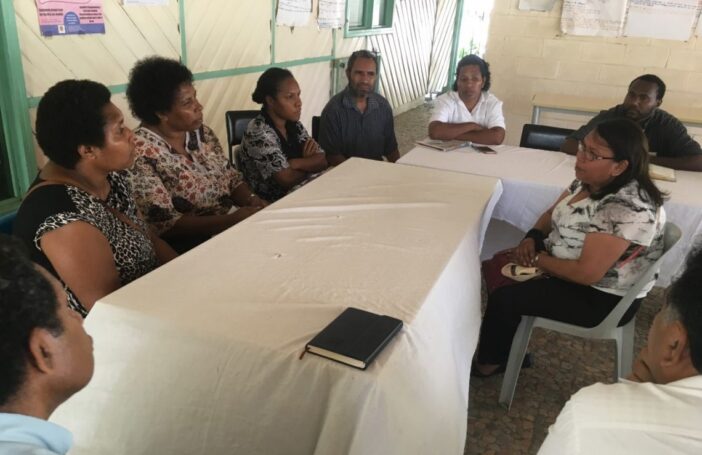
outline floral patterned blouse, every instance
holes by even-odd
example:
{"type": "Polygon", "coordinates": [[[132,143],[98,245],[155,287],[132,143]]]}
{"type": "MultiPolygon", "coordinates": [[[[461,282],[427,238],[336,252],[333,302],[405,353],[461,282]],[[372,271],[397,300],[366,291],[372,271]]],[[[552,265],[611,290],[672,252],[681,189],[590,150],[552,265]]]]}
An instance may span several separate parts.
{"type": "Polygon", "coordinates": [[[161,233],[170,230],[183,214],[199,216],[226,214],[234,204],[231,198],[232,191],[243,182],[241,174],[230,165],[214,132],[204,124],[200,129],[186,133],[186,149],[190,155],[190,159],[178,153],[158,134],[142,126],[135,130],[137,158],[129,173],[135,200],[147,220],[161,233]]]}

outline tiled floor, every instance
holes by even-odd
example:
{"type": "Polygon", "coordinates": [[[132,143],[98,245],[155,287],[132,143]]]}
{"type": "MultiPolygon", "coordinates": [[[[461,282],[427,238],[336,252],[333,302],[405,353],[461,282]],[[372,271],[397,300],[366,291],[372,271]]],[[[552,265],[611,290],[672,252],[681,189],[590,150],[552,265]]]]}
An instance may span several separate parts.
{"type": "Polygon", "coordinates": [[[414,142],[425,138],[428,134],[428,122],[431,114],[432,104],[430,101],[416,108],[399,115],[395,119],[395,129],[400,153],[402,156],[415,146],[414,142]]]}
{"type": "MultiPolygon", "coordinates": [[[[467,438],[465,454],[507,454],[512,455],[536,453],[553,422],[570,395],[582,387],[598,382],[610,382],[614,366],[614,342],[584,340],[535,328],[529,347],[535,358],[535,367],[522,371],[517,387],[512,407],[508,412],[497,404],[502,375],[486,379],[475,378],[471,379],[467,438]]],[[[412,149],[415,141],[426,136],[431,105],[427,103],[396,117],[395,124],[401,155],[412,149]]],[[[651,321],[662,301],[662,289],[656,287],[644,302],[637,316],[636,353],[645,339],[651,321]]]]}

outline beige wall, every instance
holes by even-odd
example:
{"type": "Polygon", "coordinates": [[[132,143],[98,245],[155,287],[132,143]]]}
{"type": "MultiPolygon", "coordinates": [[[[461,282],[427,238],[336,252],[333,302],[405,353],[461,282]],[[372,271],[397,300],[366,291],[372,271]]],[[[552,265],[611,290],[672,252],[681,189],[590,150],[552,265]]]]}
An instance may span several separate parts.
{"type": "MultiPolygon", "coordinates": [[[[376,37],[344,38],[344,31],[319,30],[315,22],[318,0],[312,1],[315,9],[307,27],[276,27],[273,35],[270,27],[273,11],[271,0],[186,0],[184,9],[187,64],[195,76],[198,95],[205,108],[205,120],[226,143],[224,113],[228,110],[250,109],[258,107],[249,98],[263,66],[307,59],[319,59],[289,68],[300,82],[303,94],[303,123],[310,129],[312,116],[319,114],[330,97],[332,72],[331,58],[345,58],[359,48],[374,48],[380,51],[389,68],[395,57],[403,62],[397,71],[383,71],[381,89],[398,113],[422,100],[427,89],[436,2],[444,3],[448,0],[396,0],[393,32],[376,37]],[[256,72],[248,72],[253,66],[256,72]]],[[[115,94],[112,99],[124,112],[131,127],[139,122],[130,116],[123,91],[131,68],[137,60],[153,54],[182,59],[179,1],[171,0],[168,6],[123,6],[121,0],[103,0],[106,35],[59,36],[47,38],[40,35],[34,0],[12,0],[14,6],[27,93],[33,105],[52,84],[67,78],[89,78],[111,86],[115,94]]],[[[46,160],[35,143],[36,159],[41,166],[46,160]]],[[[452,23],[448,22],[441,30],[450,35],[452,23]]],[[[29,113],[33,128],[36,108],[31,108],[29,113]]]]}
{"type": "MultiPolygon", "coordinates": [[[[492,90],[503,102],[507,124],[507,144],[518,144],[523,123],[530,123],[532,106],[531,101],[534,93],[547,93],[607,98],[617,102],[624,97],[629,82],[638,75],[645,73],[655,73],[666,82],[668,90],[662,107],[679,105],[688,108],[702,108],[702,40],[696,37],[687,42],[638,38],[609,38],[562,35],[560,29],[561,1],[557,1],[552,12],[518,11],[518,0],[495,0],[485,58],[490,62],[493,81],[492,90]]],[[[589,117],[570,115],[544,114],[540,123],[575,128],[589,117]]]]}

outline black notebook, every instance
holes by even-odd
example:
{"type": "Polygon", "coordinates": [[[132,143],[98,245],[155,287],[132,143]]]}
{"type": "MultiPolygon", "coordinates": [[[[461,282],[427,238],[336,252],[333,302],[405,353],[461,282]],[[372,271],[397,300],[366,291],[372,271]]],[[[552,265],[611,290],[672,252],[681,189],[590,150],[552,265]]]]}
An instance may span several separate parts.
{"type": "Polygon", "coordinates": [[[404,323],[400,320],[387,316],[383,316],[355,308],[349,307],[328,325],[306,345],[305,351],[361,369],[366,369],[377,355],[401,328],[404,323]]]}

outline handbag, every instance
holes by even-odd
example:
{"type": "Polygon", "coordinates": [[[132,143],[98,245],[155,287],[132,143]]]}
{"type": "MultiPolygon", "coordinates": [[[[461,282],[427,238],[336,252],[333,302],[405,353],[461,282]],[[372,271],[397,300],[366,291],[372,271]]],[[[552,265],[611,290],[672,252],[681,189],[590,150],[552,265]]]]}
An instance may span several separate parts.
{"type": "Polygon", "coordinates": [[[529,280],[543,275],[543,271],[535,267],[529,267],[521,266],[511,261],[510,254],[510,250],[504,250],[497,253],[490,259],[482,262],[481,267],[482,272],[485,279],[487,292],[490,294],[501,287],[515,284],[529,280]]]}
{"type": "Polygon", "coordinates": [[[503,275],[502,272],[503,267],[510,263],[510,250],[504,250],[499,252],[498,252],[490,259],[486,260],[481,263],[481,268],[483,276],[484,277],[488,294],[492,293],[497,289],[504,286],[516,284],[517,282],[503,275]]]}

